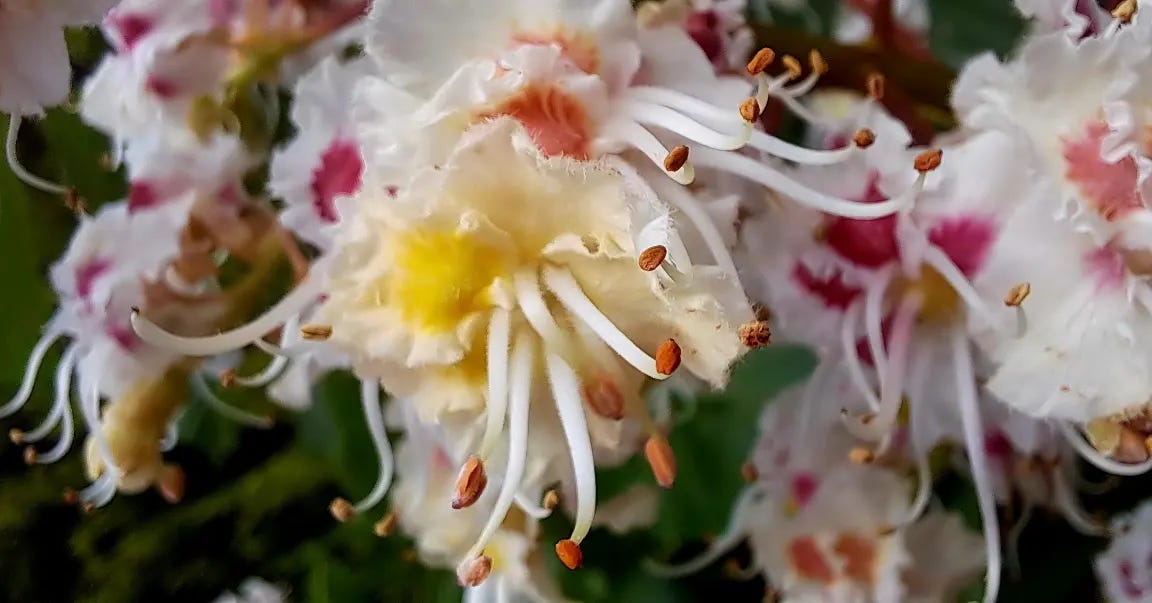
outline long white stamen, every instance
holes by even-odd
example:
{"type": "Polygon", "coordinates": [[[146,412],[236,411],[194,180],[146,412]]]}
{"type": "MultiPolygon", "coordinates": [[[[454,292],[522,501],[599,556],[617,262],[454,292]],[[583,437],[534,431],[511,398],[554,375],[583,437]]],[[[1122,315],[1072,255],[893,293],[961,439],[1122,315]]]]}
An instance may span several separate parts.
{"type": "Polygon", "coordinates": [[[924,393],[929,372],[928,367],[933,366],[933,346],[924,346],[920,353],[911,359],[910,376],[907,389],[909,448],[916,462],[917,476],[917,492],[904,525],[910,525],[923,515],[931,500],[933,478],[928,451],[921,450],[917,443],[916,436],[920,429],[925,411],[924,393]]]}
{"type": "Polygon", "coordinates": [[[1081,436],[1077,428],[1068,422],[1058,421],[1060,429],[1064,437],[1083,458],[1101,470],[1120,476],[1132,476],[1141,475],[1152,470],[1152,459],[1136,464],[1121,463],[1105,456],[1081,436]]]}
{"type": "MultiPolygon", "coordinates": [[[[240,386],[253,388],[264,387],[280,376],[287,367],[290,359],[286,355],[271,353],[272,359],[268,365],[260,372],[250,376],[239,376],[235,377],[235,383],[240,386]]],[[[281,350],[291,345],[299,329],[300,316],[296,315],[289,319],[285,324],[282,330],[277,350],[281,350]]],[[[258,338],[257,342],[264,341],[258,338]]]]}
{"type": "Polygon", "coordinates": [[[552,510],[546,508],[536,503],[524,494],[518,492],[515,496],[515,503],[519,509],[532,518],[537,520],[541,520],[551,516],[552,510]]]}
{"type": "Polygon", "coordinates": [[[962,421],[966,451],[969,457],[972,474],[983,524],[987,561],[984,598],[985,603],[995,603],[999,591],[1002,563],[1001,559],[999,527],[993,488],[988,468],[989,464],[984,444],[984,431],[979,409],[970,348],[964,328],[951,328],[953,366],[962,421]]]}
{"type": "Polygon", "coordinates": [[[104,472],[110,474],[117,474],[119,470],[116,466],[111,455],[109,446],[103,432],[102,425],[100,421],[100,398],[99,381],[94,380],[88,388],[81,388],[80,395],[80,409],[90,436],[96,443],[98,451],[104,464],[104,472]]]}
{"type": "Polygon", "coordinates": [[[744,290],[740,280],[738,271],[722,235],[712,220],[701,206],[699,201],[683,187],[672,185],[662,179],[651,183],[663,199],[684,213],[697,229],[717,264],[727,274],[744,290]]]}
{"type": "Polygon", "coordinates": [[[201,399],[214,411],[224,417],[246,426],[264,429],[271,428],[272,420],[266,416],[254,415],[231,405],[219,398],[212,390],[203,373],[196,372],[192,375],[191,384],[201,399]]]}
{"type": "Polygon", "coordinates": [[[887,372],[887,355],[883,332],[883,303],[884,295],[891,281],[893,272],[892,268],[888,267],[882,270],[869,285],[865,293],[864,308],[866,337],[869,351],[872,356],[873,364],[879,377],[880,387],[884,388],[884,382],[887,372]]]}
{"type": "Polygon", "coordinates": [[[1019,541],[1033,514],[1033,505],[1029,502],[1025,500],[1020,516],[1012,526],[1008,533],[1005,545],[1006,551],[1006,562],[1012,575],[1018,578],[1021,574],[1021,570],[1019,558],[1019,541]]]}
{"type": "Polygon", "coordinates": [[[624,360],[649,377],[660,380],[666,379],[669,375],[662,374],[657,369],[655,360],[637,346],[606,317],[585,294],[579,284],[567,269],[553,266],[546,266],[543,271],[545,283],[564,307],[582,321],[624,360]]]}
{"type": "Polygon", "coordinates": [[[508,384],[510,333],[510,312],[501,307],[493,311],[489,326],[487,342],[487,365],[488,397],[486,405],[486,424],[479,455],[485,461],[494,449],[504,425],[508,401],[508,384]]]}
{"type": "Polygon", "coordinates": [[[679,577],[695,573],[711,565],[737,546],[749,536],[747,523],[750,518],[753,505],[758,502],[763,494],[763,488],[759,485],[750,485],[740,493],[730,513],[729,521],[723,532],[709,543],[707,550],[696,557],[684,563],[676,565],[668,565],[650,560],[646,560],[645,567],[649,572],[662,577],[679,577]]]}
{"type": "Polygon", "coordinates": [[[570,366],[559,356],[553,353],[547,353],[547,366],[550,385],[568,445],[574,470],[577,504],[574,526],[569,540],[579,544],[589,532],[594,517],[596,501],[596,482],[594,460],[577,376],[570,366]]]}
{"type": "Polygon", "coordinates": [[[8,165],[13,173],[23,182],[42,191],[52,194],[67,195],[69,189],[56,183],[44,179],[32,174],[21,165],[17,156],[17,140],[22,119],[20,115],[10,114],[5,146],[5,151],[8,165]]]}
{"type": "Polygon", "coordinates": [[[57,368],[54,385],[55,389],[53,407],[49,418],[35,430],[26,434],[23,439],[28,442],[36,442],[46,436],[57,422],[61,422],[61,434],[55,445],[48,452],[36,454],[35,459],[38,464],[55,463],[64,457],[71,448],[74,437],[74,427],[71,409],[71,379],[79,347],[74,343],[66,349],[57,368]]]}
{"type": "Polygon", "coordinates": [[[614,132],[617,137],[638,150],[645,155],[668,176],[675,181],[683,185],[691,184],[695,178],[695,173],[691,161],[685,163],[681,168],[674,172],[669,172],[662,167],[669,151],[653,134],[637,122],[629,120],[616,122],[606,127],[607,131],[614,132]]]}
{"type": "Polygon", "coordinates": [[[179,424],[181,419],[178,414],[169,424],[166,428],[165,434],[161,440],[160,447],[161,452],[168,452],[175,448],[179,440],[179,424]]]}
{"type": "Polygon", "coordinates": [[[905,375],[910,344],[914,336],[914,327],[915,319],[922,302],[921,296],[915,293],[909,293],[903,298],[893,321],[889,350],[890,354],[885,373],[880,380],[881,384],[880,408],[867,423],[857,419],[850,419],[844,424],[849,431],[859,438],[878,442],[888,436],[898,416],[905,384],[905,375]]]}
{"type": "Polygon", "coordinates": [[[54,398],[52,407],[48,415],[40,425],[28,432],[23,434],[21,440],[27,443],[34,443],[48,436],[60,421],[69,409],[70,399],[71,378],[75,365],[78,346],[74,343],[66,349],[56,369],[54,385],[54,398]]]}
{"type": "MultiPolygon", "coordinates": [[[[669,108],[659,105],[634,101],[626,103],[624,109],[640,124],[658,127],[678,134],[687,139],[720,151],[730,151],[739,149],[748,144],[750,137],[747,133],[737,136],[726,135],[711,129],[700,123],[669,108]]],[[[752,128],[746,128],[749,133],[752,128]]]]}
{"type": "MultiPolygon", "coordinates": [[[[715,134],[733,139],[743,139],[748,146],[785,160],[800,164],[818,166],[838,164],[855,154],[857,149],[850,147],[830,151],[811,149],[793,144],[756,129],[741,119],[734,108],[723,109],[696,98],[668,89],[639,86],[629,88],[629,98],[645,103],[661,105],[698,120],[703,127],[715,130],[715,134]]],[[[681,130],[678,121],[666,128],[680,134],[681,130]]]]}
{"type": "Polygon", "coordinates": [[[831,196],[808,187],[790,178],[783,173],[758,160],[736,153],[727,153],[704,148],[694,149],[693,158],[698,166],[712,168],[738,175],[769,188],[801,204],[826,213],[854,219],[873,219],[886,216],[911,206],[918,195],[918,189],[916,185],[895,198],[876,203],[857,202],[831,196]]]}
{"type": "Polygon", "coordinates": [[[34,346],[27,362],[21,385],[14,397],[0,409],[0,418],[4,418],[18,411],[28,401],[33,389],[39,369],[47,353],[51,347],[61,336],[60,331],[52,330],[43,335],[34,346]]]}
{"type": "Polygon", "coordinates": [[[379,394],[379,383],[374,380],[361,380],[361,399],[366,421],[379,462],[379,472],[377,480],[371,492],[363,499],[354,505],[356,512],[361,513],[366,511],[377,505],[383,499],[390,487],[394,471],[394,458],[386,430],[379,394]]]}
{"type": "Polygon", "coordinates": [[[934,268],[949,284],[965,302],[967,306],[984,320],[989,327],[999,330],[1005,330],[1005,325],[970,283],[968,279],[945,252],[934,245],[930,245],[925,251],[924,261],[934,268]]]}
{"type": "Polygon", "coordinates": [[[1082,534],[1094,536],[1103,536],[1107,534],[1109,528],[1101,522],[1090,517],[1082,507],[1074,492],[1061,471],[1057,470],[1052,472],[1052,487],[1056,505],[1070,525],[1082,534]]]}
{"type": "Polygon", "coordinates": [[[284,324],[294,315],[298,314],[323,293],[322,280],[316,276],[305,280],[260,317],[238,328],[218,335],[205,337],[184,337],[169,333],[134,310],[131,314],[131,324],[137,335],[146,342],[167,350],[191,356],[210,356],[241,348],[261,338],[267,333],[284,324]]]}
{"type": "Polygon", "coordinates": [[[527,457],[529,416],[534,356],[532,339],[525,333],[519,333],[512,354],[510,373],[509,453],[507,466],[502,484],[492,511],[480,535],[465,558],[472,559],[483,553],[484,548],[500,527],[513,503],[523,477],[527,457]]]}
{"type": "Polygon", "coordinates": [[[543,298],[540,288],[538,274],[532,270],[525,270],[514,274],[513,281],[518,307],[530,325],[551,349],[566,350],[568,346],[567,339],[556,322],[543,298]]]}
{"type": "Polygon", "coordinates": [[[114,497],[116,490],[116,480],[115,473],[106,469],[104,473],[94,482],[80,492],[79,497],[80,501],[98,508],[106,505],[114,497]]]}
{"type": "Polygon", "coordinates": [[[841,322],[840,337],[842,352],[850,379],[853,385],[860,394],[864,396],[873,413],[880,407],[880,401],[872,386],[868,381],[858,354],[855,338],[855,332],[857,321],[857,315],[862,311],[861,302],[856,301],[845,312],[841,322]]]}

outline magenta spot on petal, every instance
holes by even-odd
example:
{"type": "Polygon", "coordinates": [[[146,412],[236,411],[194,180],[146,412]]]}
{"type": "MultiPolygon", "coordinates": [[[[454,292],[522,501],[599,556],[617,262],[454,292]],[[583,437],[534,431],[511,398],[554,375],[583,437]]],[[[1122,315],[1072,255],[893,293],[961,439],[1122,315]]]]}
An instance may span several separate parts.
{"type": "Polygon", "coordinates": [[[359,188],[363,166],[358,147],[354,142],[344,139],[335,139],[320,157],[320,165],[313,171],[311,186],[313,206],[318,216],[324,221],[333,223],[339,220],[335,205],[336,198],[354,193],[359,188]]]}
{"type": "Polygon", "coordinates": [[[94,258],[82,264],[75,270],[76,288],[77,295],[86,302],[92,293],[96,280],[111,267],[111,262],[104,258],[94,258]]]}
{"type": "Polygon", "coordinates": [[[223,206],[236,208],[244,204],[246,196],[244,191],[239,186],[234,183],[230,183],[219,189],[217,193],[217,199],[223,206]]]}
{"type": "Polygon", "coordinates": [[[1120,582],[1124,591],[1126,596],[1134,599],[1143,595],[1143,590],[1140,586],[1136,584],[1135,575],[1135,571],[1132,565],[1129,561],[1122,561],[1119,565],[1120,582]]]}
{"type": "MultiPolygon", "coordinates": [[[[868,366],[875,366],[875,360],[871,352],[871,348],[866,337],[860,337],[856,343],[856,352],[858,357],[862,363],[868,366]]],[[[881,323],[881,349],[886,352],[893,318],[889,317],[883,319],[881,323]]]]}
{"type": "Polygon", "coordinates": [[[968,216],[943,219],[934,226],[928,234],[930,242],[941,249],[966,276],[971,277],[982,268],[994,239],[995,227],[991,220],[968,216]]]}
{"type": "Polygon", "coordinates": [[[1101,247],[1090,252],[1084,256],[1085,271],[1094,278],[1098,289],[1113,291],[1120,289],[1124,283],[1126,271],[1123,259],[1114,249],[1107,247],[1101,247]]]}
{"type": "Polygon", "coordinates": [[[725,46],[723,37],[719,29],[719,19],[713,10],[704,10],[694,12],[688,16],[684,26],[687,33],[698,45],[710,61],[715,62],[723,56],[725,46]]]}
{"type": "Polygon", "coordinates": [[[432,466],[437,469],[444,471],[450,471],[454,468],[452,460],[446,451],[441,448],[437,448],[434,452],[431,461],[432,466]]]}
{"type": "Polygon", "coordinates": [[[138,42],[152,30],[154,24],[152,20],[141,15],[133,14],[112,14],[106,21],[107,25],[118,32],[124,46],[120,50],[131,51],[138,42]]]}
{"type": "MultiPolygon", "coordinates": [[[[857,265],[869,268],[875,268],[896,260],[899,256],[899,248],[896,238],[896,216],[891,215],[876,219],[866,220],[832,217],[826,226],[825,237],[827,245],[847,260],[857,265]]],[[[866,189],[855,201],[865,203],[877,203],[888,199],[879,189],[879,173],[873,172],[869,177],[866,189]]]]}
{"type": "Polygon", "coordinates": [[[984,442],[985,452],[994,459],[1003,460],[1008,459],[1013,453],[1013,446],[1005,433],[998,429],[993,429],[985,433],[984,442]]]}
{"type": "Polygon", "coordinates": [[[394,185],[390,185],[385,188],[387,195],[391,198],[396,198],[400,189],[394,185]]]}
{"type": "Polygon", "coordinates": [[[227,27],[231,22],[238,10],[237,0],[208,0],[208,7],[209,15],[215,27],[227,27]]]}
{"type": "Polygon", "coordinates": [[[844,284],[842,274],[838,272],[829,278],[822,279],[817,277],[803,264],[797,263],[793,271],[792,277],[802,288],[820,299],[826,307],[843,310],[848,308],[851,304],[862,292],[861,290],[844,284]]]}
{"type": "Polygon", "coordinates": [[[141,210],[152,208],[159,204],[160,198],[155,186],[146,181],[132,181],[129,186],[129,190],[127,202],[127,208],[130,215],[141,210]]]}
{"type": "Polygon", "coordinates": [[[169,79],[154,75],[150,75],[146,78],[145,85],[145,89],[150,92],[163,99],[168,100],[177,96],[179,90],[177,84],[169,79]]]}
{"type": "Polygon", "coordinates": [[[1107,220],[1115,220],[1136,209],[1142,208],[1143,204],[1139,190],[1137,168],[1133,158],[1127,156],[1115,163],[1106,162],[1101,156],[1103,140],[1109,133],[1107,125],[1101,122],[1091,122],[1081,137],[1064,139],[1063,157],[1067,165],[1066,178],[1076,185],[1084,199],[1084,203],[1107,220]]]}
{"type": "Polygon", "coordinates": [[[107,335],[120,347],[125,351],[131,353],[135,351],[140,343],[139,339],[133,331],[127,325],[121,324],[107,324],[105,330],[107,335]]]}
{"type": "Polygon", "coordinates": [[[801,507],[806,506],[810,501],[814,495],[818,487],[818,482],[816,478],[810,474],[804,473],[800,473],[793,477],[791,481],[791,490],[793,500],[801,507]]]}

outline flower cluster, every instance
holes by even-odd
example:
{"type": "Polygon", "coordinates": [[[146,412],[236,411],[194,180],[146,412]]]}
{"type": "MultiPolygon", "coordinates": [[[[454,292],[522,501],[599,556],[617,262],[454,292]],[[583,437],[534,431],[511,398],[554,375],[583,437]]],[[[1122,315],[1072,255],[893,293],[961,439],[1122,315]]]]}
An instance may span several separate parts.
{"type": "MultiPolygon", "coordinates": [[[[986,602],[997,598],[1002,561],[1015,555],[1015,536],[1034,508],[1047,508],[1087,534],[1109,531],[1081,508],[1077,490],[1080,457],[1116,475],[1152,470],[1152,210],[1145,199],[1150,161],[1148,71],[1152,13],[1127,0],[1111,14],[1071,0],[1018,0],[1035,26],[1011,60],[982,55],[963,68],[951,99],[961,125],[931,147],[914,147],[907,126],[884,110],[884,76],[873,74],[860,94],[817,89],[829,66],[818,51],[801,59],[754,47],[743,1],[624,1],[288,0],[64,2],[0,2],[0,37],[27,22],[49,30],[102,17],[110,51],[83,86],[78,113],[111,139],[110,161],[126,165],[130,193],[81,220],[70,247],[50,273],[60,307],[31,353],[24,383],[0,417],[12,415],[28,401],[40,365],[56,341],[65,340],[49,417],[30,431],[12,430],[30,463],[53,463],[69,452],[74,435],[73,388],[86,426],[89,486],[75,497],[89,507],[154,486],[172,503],[182,498],[184,473],[163,459],[191,385],[216,410],[257,428],[269,422],[218,401],[212,385],[255,387],[291,409],[309,406],[312,382],[331,370],[354,374],[380,469],[374,488],[356,503],[337,498],[330,511],[340,521],[371,512],[391,494],[391,510],[375,524],[380,536],[401,528],[430,565],[453,568],[469,600],[560,600],[541,562],[539,521],[563,507],[575,520],[570,536],[549,545],[570,570],[583,564],[582,542],[595,524],[637,525],[654,512],[646,489],[597,507],[597,471],[643,454],[659,487],[672,488],[678,475],[668,406],[652,386],[670,379],[689,392],[725,388],[731,367],[746,351],[783,340],[810,346],[820,361],[809,381],[768,404],[729,528],[701,558],[663,573],[692,572],[747,539],[755,569],[789,601],[940,601],[953,599],[983,569],[986,602]],[[975,483],[983,539],[931,500],[941,448],[975,483]],[[770,107],[786,110],[806,127],[804,145],[778,138],[762,119],[770,107]],[[285,264],[292,269],[292,289],[270,305],[260,305],[285,264]],[[238,375],[239,359],[257,349],[271,359],[256,375],[238,375]],[[277,145],[281,97],[289,89],[292,136],[277,145]],[[1019,521],[1002,544],[998,506],[1020,506],[1019,521]],[[58,430],[57,444],[45,452],[33,446],[58,430]],[[394,455],[388,430],[404,437],[394,455]]],[[[75,192],[27,173],[15,158],[19,118],[65,100],[66,72],[0,55],[0,110],[11,113],[7,159],[25,182],[78,203],[75,192]]],[[[897,34],[859,29],[877,3],[860,2],[844,19],[837,37],[896,35],[908,53],[925,53],[923,4],[896,3],[897,34]]],[[[1103,581],[1119,600],[1147,588],[1117,551],[1099,562],[1103,581]]]]}

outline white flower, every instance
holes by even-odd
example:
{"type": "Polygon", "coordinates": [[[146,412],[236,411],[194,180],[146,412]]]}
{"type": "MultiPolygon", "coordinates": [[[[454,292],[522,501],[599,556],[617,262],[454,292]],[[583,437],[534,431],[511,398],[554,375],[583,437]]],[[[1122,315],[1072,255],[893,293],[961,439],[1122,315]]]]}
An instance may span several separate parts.
{"type": "Polygon", "coordinates": [[[1110,603],[1146,603],[1152,599],[1152,537],[1152,504],[1145,503],[1129,514],[1114,519],[1112,525],[1113,539],[1108,549],[1095,560],[1096,572],[1110,603]]]}
{"type": "Polygon", "coordinates": [[[71,70],[62,28],[97,23],[116,0],[7,0],[0,8],[0,112],[18,115],[40,115],[45,108],[60,104],[66,100],[71,86],[71,70]]]}
{"type": "Polygon", "coordinates": [[[252,577],[245,580],[240,586],[237,593],[226,592],[216,599],[213,603],[285,603],[289,601],[288,592],[285,588],[268,582],[261,578],[252,577]]]}
{"type": "Polygon", "coordinates": [[[356,59],[343,64],[334,58],[327,58],[297,82],[291,117],[297,129],[297,136],[272,158],[269,190],[288,205],[281,215],[282,222],[308,242],[324,249],[330,245],[333,225],[339,221],[336,203],[337,198],[352,195],[360,186],[363,164],[351,120],[351,97],[348,93],[359,79],[368,74],[373,64],[367,59],[356,59]]]}

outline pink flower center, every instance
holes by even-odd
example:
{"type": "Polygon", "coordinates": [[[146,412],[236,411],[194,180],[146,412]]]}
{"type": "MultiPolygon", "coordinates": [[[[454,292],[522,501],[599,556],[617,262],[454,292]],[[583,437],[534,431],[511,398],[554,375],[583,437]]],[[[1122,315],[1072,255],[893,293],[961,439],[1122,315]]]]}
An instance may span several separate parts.
{"type": "Polygon", "coordinates": [[[127,14],[112,14],[107,20],[107,24],[118,33],[124,46],[119,50],[126,51],[131,51],[137,43],[151,31],[154,25],[152,20],[141,15],[127,14]]]}
{"type": "Polygon", "coordinates": [[[845,311],[862,292],[860,289],[846,285],[843,281],[843,274],[837,270],[831,277],[820,278],[815,275],[803,264],[798,262],[793,269],[792,277],[801,288],[820,299],[826,307],[845,311]]]}
{"type": "Polygon", "coordinates": [[[810,474],[802,473],[793,477],[791,484],[792,496],[795,503],[801,508],[806,506],[810,501],[814,495],[818,486],[818,482],[815,477],[810,474]]]}
{"type": "Polygon", "coordinates": [[[179,91],[178,85],[171,80],[161,76],[155,75],[150,75],[146,78],[145,85],[146,90],[165,100],[169,100],[176,97],[179,91]]]}
{"type": "Polygon", "coordinates": [[[1117,291],[1123,287],[1126,273],[1123,257],[1115,249],[1106,246],[1095,249],[1084,256],[1084,264],[1086,272],[1095,278],[1097,289],[1104,291],[1117,291]]]}
{"type": "Polygon", "coordinates": [[[719,19],[713,10],[704,10],[694,12],[689,15],[684,26],[687,33],[698,45],[710,61],[715,62],[723,57],[725,48],[724,39],[719,30],[719,19]]]}
{"type": "Polygon", "coordinates": [[[529,85],[501,103],[496,108],[480,115],[480,120],[500,116],[510,116],[521,122],[542,153],[548,156],[565,156],[580,160],[588,160],[591,155],[591,140],[590,127],[583,107],[579,100],[553,86],[529,85]]]}
{"type": "Polygon", "coordinates": [[[984,444],[985,450],[988,455],[994,459],[1003,460],[1007,459],[1013,454],[1013,447],[1010,441],[1004,432],[998,429],[993,429],[985,433],[984,444]]]}
{"type": "Polygon", "coordinates": [[[1067,165],[1066,178],[1078,188],[1087,206],[1109,221],[1123,218],[1128,212],[1144,207],[1139,188],[1137,169],[1134,158],[1126,157],[1115,163],[1106,162],[1101,156],[1103,140],[1109,133],[1108,125],[1097,121],[1089,124],[1080,138],[1067,138],[1063,140],[1063,156],[1067,165]]]}
{"type": "Polygon", "coordinates": [[[938,221],[928,234],[929,241],[942,250],[965,275],[971,277],[982,268],[994,239],[996,229],[991,219],[972,216],[946,218],[938,221]]]}
{"type": "Polygon", "coordinates": [[[334,223],[340,219],[335,206],[335,201],[338,197],[350,195],[358,190],[361,180],[363,164],[358,147],[354,142],[346,139],[335,139],[321,156],[320,165],[313,171],[311,184],[312,202],[317,215],[325,222],[334,223]]]}
{"type": "Polygon", "coordinates": [[[159,204],[160,200],[158,191],[152,183],[145,181],[132,181],[129,186],[129,190],[127,202],[129,215],[135,213],[141,210],[152,208],[159,204]]]}
{"type": "MultiPolygon", "coordinates": [[[[893,215],[871,220],[861,220],[838,217],[831,218],[826,225],[825,234],[826,244],[844,258],[854,264],[868,268],[875,268],[898,259],[899,249],[896,237],[896,217],[893,215]]],[[[874,172],[870,174],[865,191],[855,200],[864,203],[878,203],[888,199],[879,189],[879,174],[874,172]]]]}
{"type": "Polygon", "coordinates": [[[83,300],[88,302],[95,286],[95,281],[110,268],[112,264],[109,259],[96,257],[98,258],[93,258],[82,264],[75,270],[76,288],[77,295],[83,300]]]}

